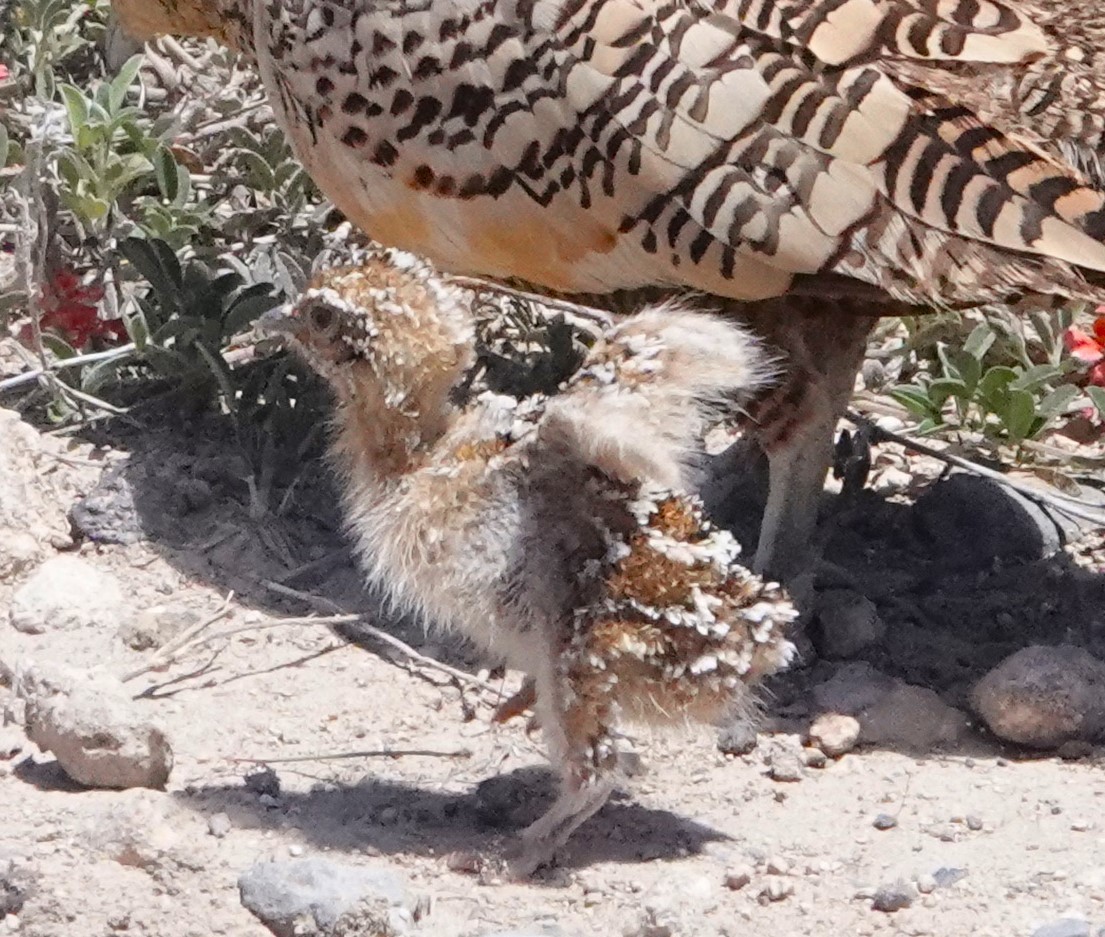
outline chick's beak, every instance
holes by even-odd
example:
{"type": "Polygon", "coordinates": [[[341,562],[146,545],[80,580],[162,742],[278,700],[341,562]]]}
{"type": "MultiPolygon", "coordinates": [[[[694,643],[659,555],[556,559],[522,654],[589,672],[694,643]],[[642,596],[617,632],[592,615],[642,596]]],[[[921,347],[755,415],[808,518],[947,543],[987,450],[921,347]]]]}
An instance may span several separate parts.
{"type": "Polygon", "coordinates": [[[292,304],[284,304],[268,311],[261,315],[255,322],[255,328],[258,334],[263,337],[297,337],[303,332],[304,323],[293,311],[292,304]]]}

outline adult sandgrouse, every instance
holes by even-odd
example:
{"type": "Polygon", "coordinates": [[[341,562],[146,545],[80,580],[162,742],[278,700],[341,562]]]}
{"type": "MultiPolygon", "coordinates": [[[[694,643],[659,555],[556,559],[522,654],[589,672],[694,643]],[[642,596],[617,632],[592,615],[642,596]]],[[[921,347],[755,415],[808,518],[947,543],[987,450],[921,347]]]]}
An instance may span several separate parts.
{"type": "Polygon", "coordinates": [[[701,290],[745,317],[762,336],[787,354],[788,372],[753,409],[754,431],[769,457],[770,489],[756,565],[786,578],[805,568],[836,419],[846,403],[874,316],[942,306],[969,306],[1039,295],[1104,301],[1105,219],[1101,158],[1105,125],[1105,11],[1095,4],[1048,0],[113,0],[126,25],[140,35],[168,32],[216,36],[256,59],[277,115],[305,166],[336,205],[376,240],[424,254],[446,270],[522,281],[565,294],[617,294],[650,289],[701,290]]]}
{"type": "Polygon", "coordinates": [[[688,488],[695,449],[710,411],[758,387],[767,373],[757,343],[732,323],[668,306],[630,316],[595,346],[559,395],[522,402],[485,392],[461,410],[451,402],[475,356],[474,318],[464,297],[410,255],[388,252],[354,268],[325,272],[294,305],[289,316],[269,323],[291,334],[295,346],[333,388],[337,402],[333,451],[340,470],[346,511],[362,565],[399,605],[463,635],[530,677],[551,760],[561,773],[561,794],[547,813],[524,831],[512,872],[525,876],[549,859],[577,826],[604,805],[618,772],[613,729],[621,717],[650,724],[711,721],[747,715],[753,701],[747,686],[787,664],[794,650],[784,631],[796,612],[777,584],[764,582],[735,561],[739,548],[729,533],[712,528],[688,488]]]}

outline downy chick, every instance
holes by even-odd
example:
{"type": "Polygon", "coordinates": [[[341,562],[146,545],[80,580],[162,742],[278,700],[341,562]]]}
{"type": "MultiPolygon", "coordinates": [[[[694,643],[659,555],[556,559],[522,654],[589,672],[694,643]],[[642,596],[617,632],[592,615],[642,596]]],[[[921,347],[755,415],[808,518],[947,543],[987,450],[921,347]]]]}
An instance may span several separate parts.
{"type": "Polygon", "coordinates": [[[575,829],[605,803],[618,775],[613,729],[621,719],[651,724],[721,721],[754,708],[750,685],[787,664],[794,651],[784,632],[796,613],[778,584],[764,582],[737,563],[738,545],[728,532],[711,527],[692,491],[697,445],[712,408],[728,406],[763,383],[769,372],[754,341],[734,324],[669,305],[645,310],[609,330],[558,395],[521,401],[485,393],[461,410],[451,401],[475,355],[473,320],[466,296],[410,255],[387,251],[356,268],[327,271],[313,282],[280,325],[300,353],[329,382],[337,399],[332,454],[340,473],[346,514],[364,570],[402,608],[461,634],[531,679],[550,759],[561,775],[561,794],[549,811],[524,831],[510,871],[524,877],[549,860],[575,829]]]}

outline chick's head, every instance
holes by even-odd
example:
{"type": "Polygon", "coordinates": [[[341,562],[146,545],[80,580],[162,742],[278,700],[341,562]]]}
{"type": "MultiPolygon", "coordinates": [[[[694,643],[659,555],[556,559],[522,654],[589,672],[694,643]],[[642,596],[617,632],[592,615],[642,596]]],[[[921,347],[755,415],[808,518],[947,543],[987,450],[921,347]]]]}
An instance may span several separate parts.
{"type": "Polygon", "coordinates": [[[359,266],[328,271],[320,275],[289,309],[267,325],[290,336],[294,348],[328,381],[341,399],[358,398],[363,404],[379,400],[384,406],[410,410],[409,404],[445,398],[474,360],[474,322],[463,293],[440,280],[428,267],[409,255],[390,252],[359,266]]]}

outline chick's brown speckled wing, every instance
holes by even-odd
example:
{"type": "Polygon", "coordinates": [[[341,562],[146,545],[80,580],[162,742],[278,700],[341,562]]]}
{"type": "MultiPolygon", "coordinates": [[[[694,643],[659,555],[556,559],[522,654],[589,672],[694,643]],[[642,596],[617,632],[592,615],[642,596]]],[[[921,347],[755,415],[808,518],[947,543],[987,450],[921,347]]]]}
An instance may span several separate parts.
{"type": "Polygon", "coordinates": [[[739,547],[728,532],[711,527],[696,498],[647,485],[622,497],[632,522],[626,530],[608,532],[609,549],[598,573],[600,581],[597,599],[574,611],[572,636],[563,655],[562,672],[568,677],[575,710],[568,718],[604,724],[608,705],[614,703],[629,716],[648,723],[659,723],[691,717],[710,722],[750,703],[742,688],[785,667],[795,653],[786,633],[797,612],[781,588],[754,575],[737,562],[739,547]]]}
{"type": "Polygon", "coordinates": [[[269,0],[269,29],[258,53],[306,163],[338,205],[380,240],[409,247],[454,270],[521,278],[566,292],[597,292],[651,285],[686,286],[737,299],[779,295],[800,275],[840,274],[865,281],[910,302],[977,302],[1032,291],[1086,293],[1077,270],[1105,271],[1105,201],[1022,114],[1003,116],[968,92],[975,73],[1010,75],[1057,72],[1065,48],[1038,7],[989,0],[720,0],[712,3],[645,0],[460,0],[454,2],[269,0]]]}

